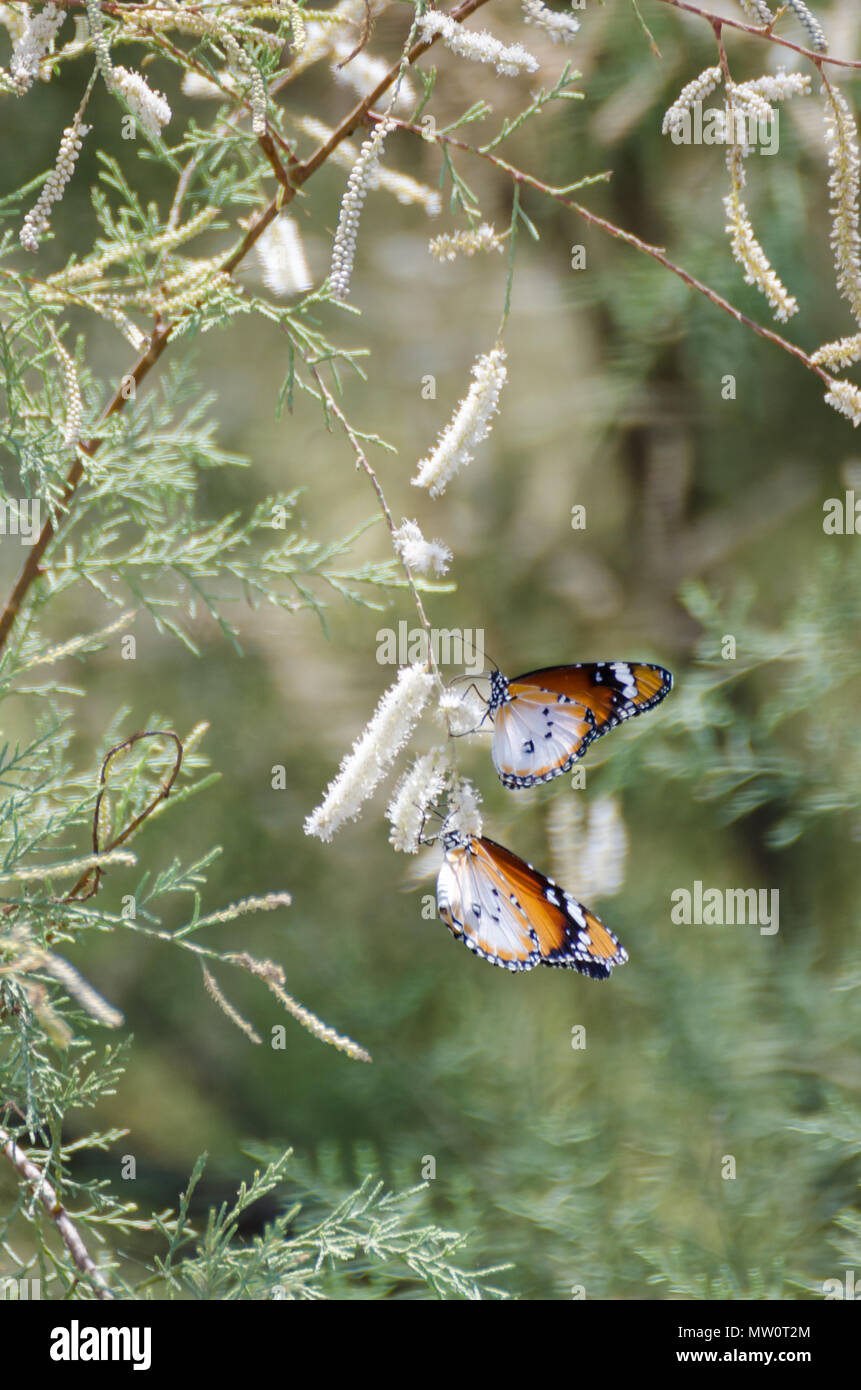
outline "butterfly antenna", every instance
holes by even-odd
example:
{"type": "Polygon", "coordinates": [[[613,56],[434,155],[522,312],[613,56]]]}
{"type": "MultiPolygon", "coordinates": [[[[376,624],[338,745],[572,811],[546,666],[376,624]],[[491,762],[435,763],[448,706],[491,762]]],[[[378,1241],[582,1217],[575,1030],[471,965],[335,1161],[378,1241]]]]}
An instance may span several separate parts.
{"type": "Polygon", "coordinates": [[[451,679],[448,683],[449,687],[466,680],[474,681],[477,679],[488,679],[490,674],[483,674],[474,676],[468,673],[464,673],[451,679]]]}
{"type": "Polygon", "coordinates": [[[489,710],[489,700],[484,696],[475,683],[475,679],[489,679],[489,675],[483,675],[479,677],[472,677],[468,673],[454,678],[448,683],[449,687],[465,680],[470,680],[470,684],[464,694],[464,698],[468,695],[470,690],[474,691],[477,697],[486,707],[485,711],[478,725],[471,729],[466,730],[450,735],[454,738],[469,736],[479,732],[490,732],[481,728],[488,716],[489,710]]]}

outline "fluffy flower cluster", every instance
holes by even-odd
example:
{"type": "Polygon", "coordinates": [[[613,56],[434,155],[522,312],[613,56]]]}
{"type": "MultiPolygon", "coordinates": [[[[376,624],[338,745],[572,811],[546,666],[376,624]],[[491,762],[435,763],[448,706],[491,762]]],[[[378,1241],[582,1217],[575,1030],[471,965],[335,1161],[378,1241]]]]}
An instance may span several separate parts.
{"type": "Polygon", "coordinates": [[[445,830],[467,835],[480,836],[483,828],[480,810],[481,798],[472,783],[466,778],[454,777],[449,794],[448,811],[445,823],[445,830]]]}
{"type": "Polygon", "coordinates": [[[287,296],[305,292],[311,287],[312,279],[307,263],[301,237],[296,221],[282,212],[263,232],[256,245],[256,250],[266,288],[276,296],[287,296]]]}
{"type": "Polygon", "coordinates": [[[37,252],[39,239],[48,229],[52,206],[62,199],[65,188],[73,174],[84,138],[90,128],[81,124],[76,116],[72,124],[64,130],[54,168],[44,184],[38,200],[26,217],[19,234],[21,244],[27,251],[37,252]]]}
{"type": "Polygon", "coordinates": [[[163,94],[152,89],[140,74],[117,65],[113,70],[113,87],[125,101],[142,128],[152,137],[158,137],[162,128],[168,124],[172,116],[171,109],[163,94]]]}
{"type": "Polygon", "coordinates": [[[404,519],[402,526],[393,533],[393,541],[398,553],[413,573],[434,573],[440,576],[447,572],[452,558],[451,550],[439,540],[426,541],[417,523],[404,519]]]}
{"type": "Polygon", "coordinates": [[[343,823],[357,817],[363,804],[370,797],[413,731],[430,696],[435,679],[421,663],[401,669],[396,681],[383,696],[371,720],[349,754],[342,762],[337,777],[330,783],[322,802],[304,822],[304,832],[328,842],[343,823]]]}
{"type": "Polygon", "coordinates": [[[428,809],[442,793],[446,783],[448,768],[448,754],[444,748],[438,748],[417,758],[398,784],[386,814],[391,826],[389,840],[395,850],[412,854],[418,853],[428,809]]]}
{"type": "Polygon", "coordinates": [[[448,15],[433,10],[419,19],[419,31],[422,39],[427,42],[438,36],[453,53],[470,60],[494,66],[497,72],[502,75],[516,76],[521,70],[531,73],[538,71],[539,61],[520,44],[505,45],[486,30],[478,31],[466,30],[448,15]]]}
{"type": "Polygon", "coordinates": [[[670,134],[681,125],[687,111],[710,95],[722,81],[722,71],[719,65],[706,69],[684,87],[674,102],[666,112],[662,124],[662,134],[670,134]]]}
{"type": "Polygon", "coordinates": [[[507,377],[507,371],[504,365],[506,355],[502,348],[497,348],[479,358],[472,368],[473,384],[451,420],[440,436],[433,452],[419,463],[417,476],[411,480],[414,485],[428,488],[432,498],[441,495],[450,479],[473,458],[472,450],[489,435],[493,416],[497,413],[500,394],[507,377]]]}
{"type": "Polygon", "coordinates": [[[481,725],[487,711],[485,702],[473,685],[443,690],[438,702],[437,715],[439,720],[447,729],[450,734],[457,736],[476,731],[481,725]]]}
{"type": "Polygon", "coordinates": [[[811,80],[809,76],[781,68],[775,73],[742,83],[734,84],[732,88],[733,95],[740,95],[744,97],[758,96],[765,99],[769,104],[789,99],[795,95],[808,95],[811,89],[811,80]]]}
{"type": "Polygon", "coordinates": [[[83,415],[83,404],[76,369],[73,359],[59,339],[54,336],[54,348],[61,365],[65,382],[66,416],[63,444],[69,447],[76,445],[80,438],[83,415]]]}
{"type": "MultiPolygon", "coordinates": [[[[729,85],[727,89],[728,99],[726,114],[729,133],[726,138],[744,143],[745,133],[743,122],[746,118],[763,123],[769,123],[775,115],[774,107],[780,102],[799,94],[806,95],[811,91],[810,77],[799,73],[788,73],[781,68],[775,75],[768,75],[746,82],[729,85]],[[733,123],[737,129],[733,132],[733,123]],[[736,117],[735,123],[731,118],[736,117]]],[[[745,146],[744,155],[750,154],[750,149],[745,146]]]]}
{"type": "Polygon", "coordinates": [[[522,10],[526,24],[533,24],[545,31],[553,42],[560,41],[565,44],[571,42],[580,28],[580,22],[573,15],[553,10],[538,0],[522,0],[522,10]]]}
{"type": "Polygon", "coordinates": [[[834,381],[825,396],[825,401],[837,411],[849,418],[854,427],[858,427],[861,422],[861,389],[849,382],[841,381],[834,381]]]}
{"type": "Polygon", "coordinates": [[[838,290],[849,303],[855,317],[861,324],[861,272],[859,232],[859,153],[855,120],[843,94],[832,83],[823,90],[829,105],[826,117],[826,142],[828,146],[828,160],[831,171],[829,186],[831,197],[832,228],[831,243],[835,259],[838,290]]]}
{"type": "Polygon", "coordinates": [[[87,16],[87,27],[94,51],[96,62],[106,86],[110,89],[113,83],[113,75],[110,45],[105,32],[101,4],[101,0],[85,0],[87,16]]]}
{"type": "Polygon", "coordinates": [[[259,67],[252,60],[243,46],[239,44],[227,29],[219,29],[219,39],[230,61],[248,78],[250,85],[250,97],[252,112],[252,132],[256,137],[265,134],[267,126],[266,115],[267,96],[265,83],[259,67]]]}
{"type": "Polygon", "coordinates": [[[430,240],[429,249],[432,256],[439,261],[452,261],[460,254],[470,257],[481,251],[497,250],[501,253],[503,249],[503,241],[490,224],[484,223],[476,229],[466,230],[453,233],[442,234],[430,240]]]}
{"type": "Polygon", "coordinates": [[[27,92],[38,74],[40,61],[44,57],[66,16],[65,9],[59,9],[52,3],[48,3],[36,16],[32,15],[29,6],[25,6],[22,26],[14,42],[10,63],[10,77],[18,95],[27,92]]]}
{"type": "Polygon", "coordinates": [[[732,254],[743,269],[745,282],[756,286],[765,297],[778,321],[785,322],[798,311],[798,302],[786,289],[772,267],[754,232],[746,207],[738,193],[744,182],[743,156],[745,147],[733,144],[727,151],[727,161],[731,176],[731,191],[724,200],[728,220],[725,229],[730,233],[732,254]]]}
{"type": "Polygon", "coordinates": [[[372,176],[382,155],[385,139],[395,123],[391,120],[382,119],[377,125],[371,135],[363,144],[349,177],[346,190],[341,205],[338,225],[333,246],[330,282],[335,299],[345,299],[349,291],[361,213],[372,176]]]}
{"type": "Polygon", "coordinates": [[[848,338],[844,338],[825,344],[811,355],[811,360],[815,363],[834,370],[838,370],[854,364],[861,360],[861,333],[848,338]]]}

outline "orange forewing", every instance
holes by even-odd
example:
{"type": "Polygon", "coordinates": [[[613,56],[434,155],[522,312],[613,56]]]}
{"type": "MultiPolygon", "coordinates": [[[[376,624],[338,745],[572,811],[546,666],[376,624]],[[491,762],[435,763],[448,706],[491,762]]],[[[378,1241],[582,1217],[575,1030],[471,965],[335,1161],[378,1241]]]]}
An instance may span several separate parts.
{"type": "Polygon", "coordinates": [[[561,905],[564,900],[564,891],[506,848],[486,838],[479,841],[490,862],[490,869],[501,891],[514,892],[523,912],[536,935],[542,958],[564,951],[572,936],[585,934],[588,939],[588,954],[597,961],[620,962],[626,959],[626,954],[615,937],[589,909],[577,904],[584,920],[582,925],[574,923],[561,905]],[[546,895],[548,887],[560,899],[560,904],[554,904],[546,895]]]}
{"type": "MultiPolygon", "coordinates": [[[[509,695],[521,699],[532,695],[536,688],[562,695],[592,711],[597,733],[601,733],[603,725],[615,723],[615,710],[620,698],[619,686],[610,678],[613,668],[609,662],[544,668],[519,675],[509,682],[509,695]]],[[[626,698],[637,712],[646,710],[664,698],[671,688],[672,678],[663,667],[643,663],[623,663],[631,676],[634,693],[626,698]]]]}

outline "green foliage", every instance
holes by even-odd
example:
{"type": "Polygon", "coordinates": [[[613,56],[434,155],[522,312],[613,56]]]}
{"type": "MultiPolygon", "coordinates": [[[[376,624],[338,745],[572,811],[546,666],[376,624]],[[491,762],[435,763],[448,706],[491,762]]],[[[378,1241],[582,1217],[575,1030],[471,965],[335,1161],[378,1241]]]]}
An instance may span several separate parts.
{"type": "MultiPolygon", "coordinates": [[[[335,84],[323,35],[336,19],[296,7],[89,6],[89,28],[61,30],[26,104],[26,140],[9,139],[0,249],[1,497],[8,523],[32,502],[51,531],[38,554],[2,535],[7,624],[0,645],[0,1038],[5,1156],[0,1227],[3,1276],[40,1278],[47,1297],[120,1296],[145,1299],[612,1298],[773,1299],[822,1296],[823,1280],[861,1266],[857,856],[861,788],[861,583],[850,539],[822,535],[820,503],[856,476],[844,421],[822,406],[822,380],[648,259],[657,244],[753,317],[766,310],[725,246],[723,162],[660,145],[660,114],[714,52],[711,28],[690,44],[666,6],[594,6],[578,39],[578,72],[516,8],[487,7],[488,25],[506,41],[542,45],[541,84],[468,71],[437,44],[363,213],[361,310],[335,302],[325,274],[350,154],[336,141],[313,183],[298,181],[355,101],[335,84]],[[422,864],[403,885],[378,816],[321,849],[300,826],[380,692],[373,656],[377,622],[423,621],[426,600],[432,623],[478,625],[507,670],[592,655],[666,659],[677,675],[671,699],[588,753],[588,795],[613,794],[622,808],[631,848],[624,890],[600,911],[630,949],[631,962],[605,987],[552,971],[515,981],[468,957],[418,911],[422,864]],[[507,411],[449,503],[417,502],[408,471],[445,421],[415,384],[429,373],[452,402],[497,331],[508,336],[507,411]],[[669,895],[697,880],[780,891],[780,933],[673,924],[669,895]],[[458,589],[412,574],[369,516],[374,505],[396,526],[402,509],[439,508],[427,525],[459,541],[458,589]],[[262,226],[291,211],[307,240],[315,283],[285,298],[250,273],[262,226]],[[49,183],[59,134],[76,112],[94,126],[33,260],[17,241],[26,214],[49,183]],[[453,238],[496,218],[492,256],[440,267],[414,255],[438,189],[453,238]],[[134,106],[112,74],[144,57],[175,108],[170,124],[120,133],[134,106]],[[83,1266],[39,1196],[49,1182],[96,1264],[83,1266]],[[294,978],[363,1041],[354,1044],[287,994],[294,978]],[[205,76],[222,87],[207,121],[179,84],[205,76]],[[611,233],[575,220],[570,195],[588,187],[611,233]],[[242,1183],[241,1135],[262,1133],[252,1177],[242,1183]],[[590,530],[573,545],[567,516],[585,499],[590,530]],[[589,276],[571,272],[571,243],[587,239],[589,276]],[[270,1046],[287,1013],[305,1028],[270,1046]],[[740,385],[731,405],[718,386],[729,371],[740,385]]],[[[832,267],[809,249],[828,246],[824,151],[790,112],[780,158],[751,180],[757,225],[807,314],[799,339],[833,338],[832,267]]],[[[458,762],[483,790],[491,831],[539,861],[549,855],[550,801],[582,794],[558,783],[518,798],[497,789],[482,740],[457,741],[458,762]]],[[[375,18],[357,4],[344,32],[398,68],[414,34],[412,5],[375,18]]],[[[731,50],[737,81],[759,75],[765,43],[731,50]]]]}

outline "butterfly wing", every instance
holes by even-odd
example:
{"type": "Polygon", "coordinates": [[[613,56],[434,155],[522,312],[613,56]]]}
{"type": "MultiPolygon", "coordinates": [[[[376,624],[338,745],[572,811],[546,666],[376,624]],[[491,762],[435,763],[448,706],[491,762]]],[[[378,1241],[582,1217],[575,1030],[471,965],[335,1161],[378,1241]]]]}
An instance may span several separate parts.
{"type": "Polygon", "coordinates": [[[495,710],[491,755],[498,774],[504,785],[512,789],[530,786],[565,773],[583,753],[597,733],[593,714],[584,706],[539,688],[517,682],[509,686],[510,697],[495,710]]]}
{"type": "Polygon", "coordinates": [[[437,884],[439,911],[454,935],[461,938],[470,949],[492,963],[511,970],[529,970],[537,964],[570,968],[595,979],[608,978],[613,966],[628,959],[616,937],[587,908],[524,861],[491,840],[473,837],[466,845],[448,851],[437,884]]]}
{"type": "Polygon", "coordinates": [[[627,953],[616,937],[593,912],[539,871],[504,847],[485,839],[482,844],[493,858],[495,868],[514,893],[535,934],[542,964],[574,969],[593,978],[607,978],[614,966],[628,961],[627,953]]]}
{"type": "Polygon", "coordinates": [[[461,938],[471,950],[491,963],[513,971],[531,969],[539,962],[540,954],[535,936],[524,914],[516,903],[502,877],[494,871],[492,860],[479,839],[473,838],[461,846],[448,850],[437,880],[437,898],[440,915],[455,937],[461,938]]]}
{"type": "Polygon", "coordinates": [[[495,708],[492,756],[502,782],[511,789],[527,787],[565,773],[583,754],[591,742],[618,724],[657,705],[672,689],[672,675],[660,666],[642,663],[602,662],[544,668],[523,674],[506,683],[506,697],[495,708]]]}

